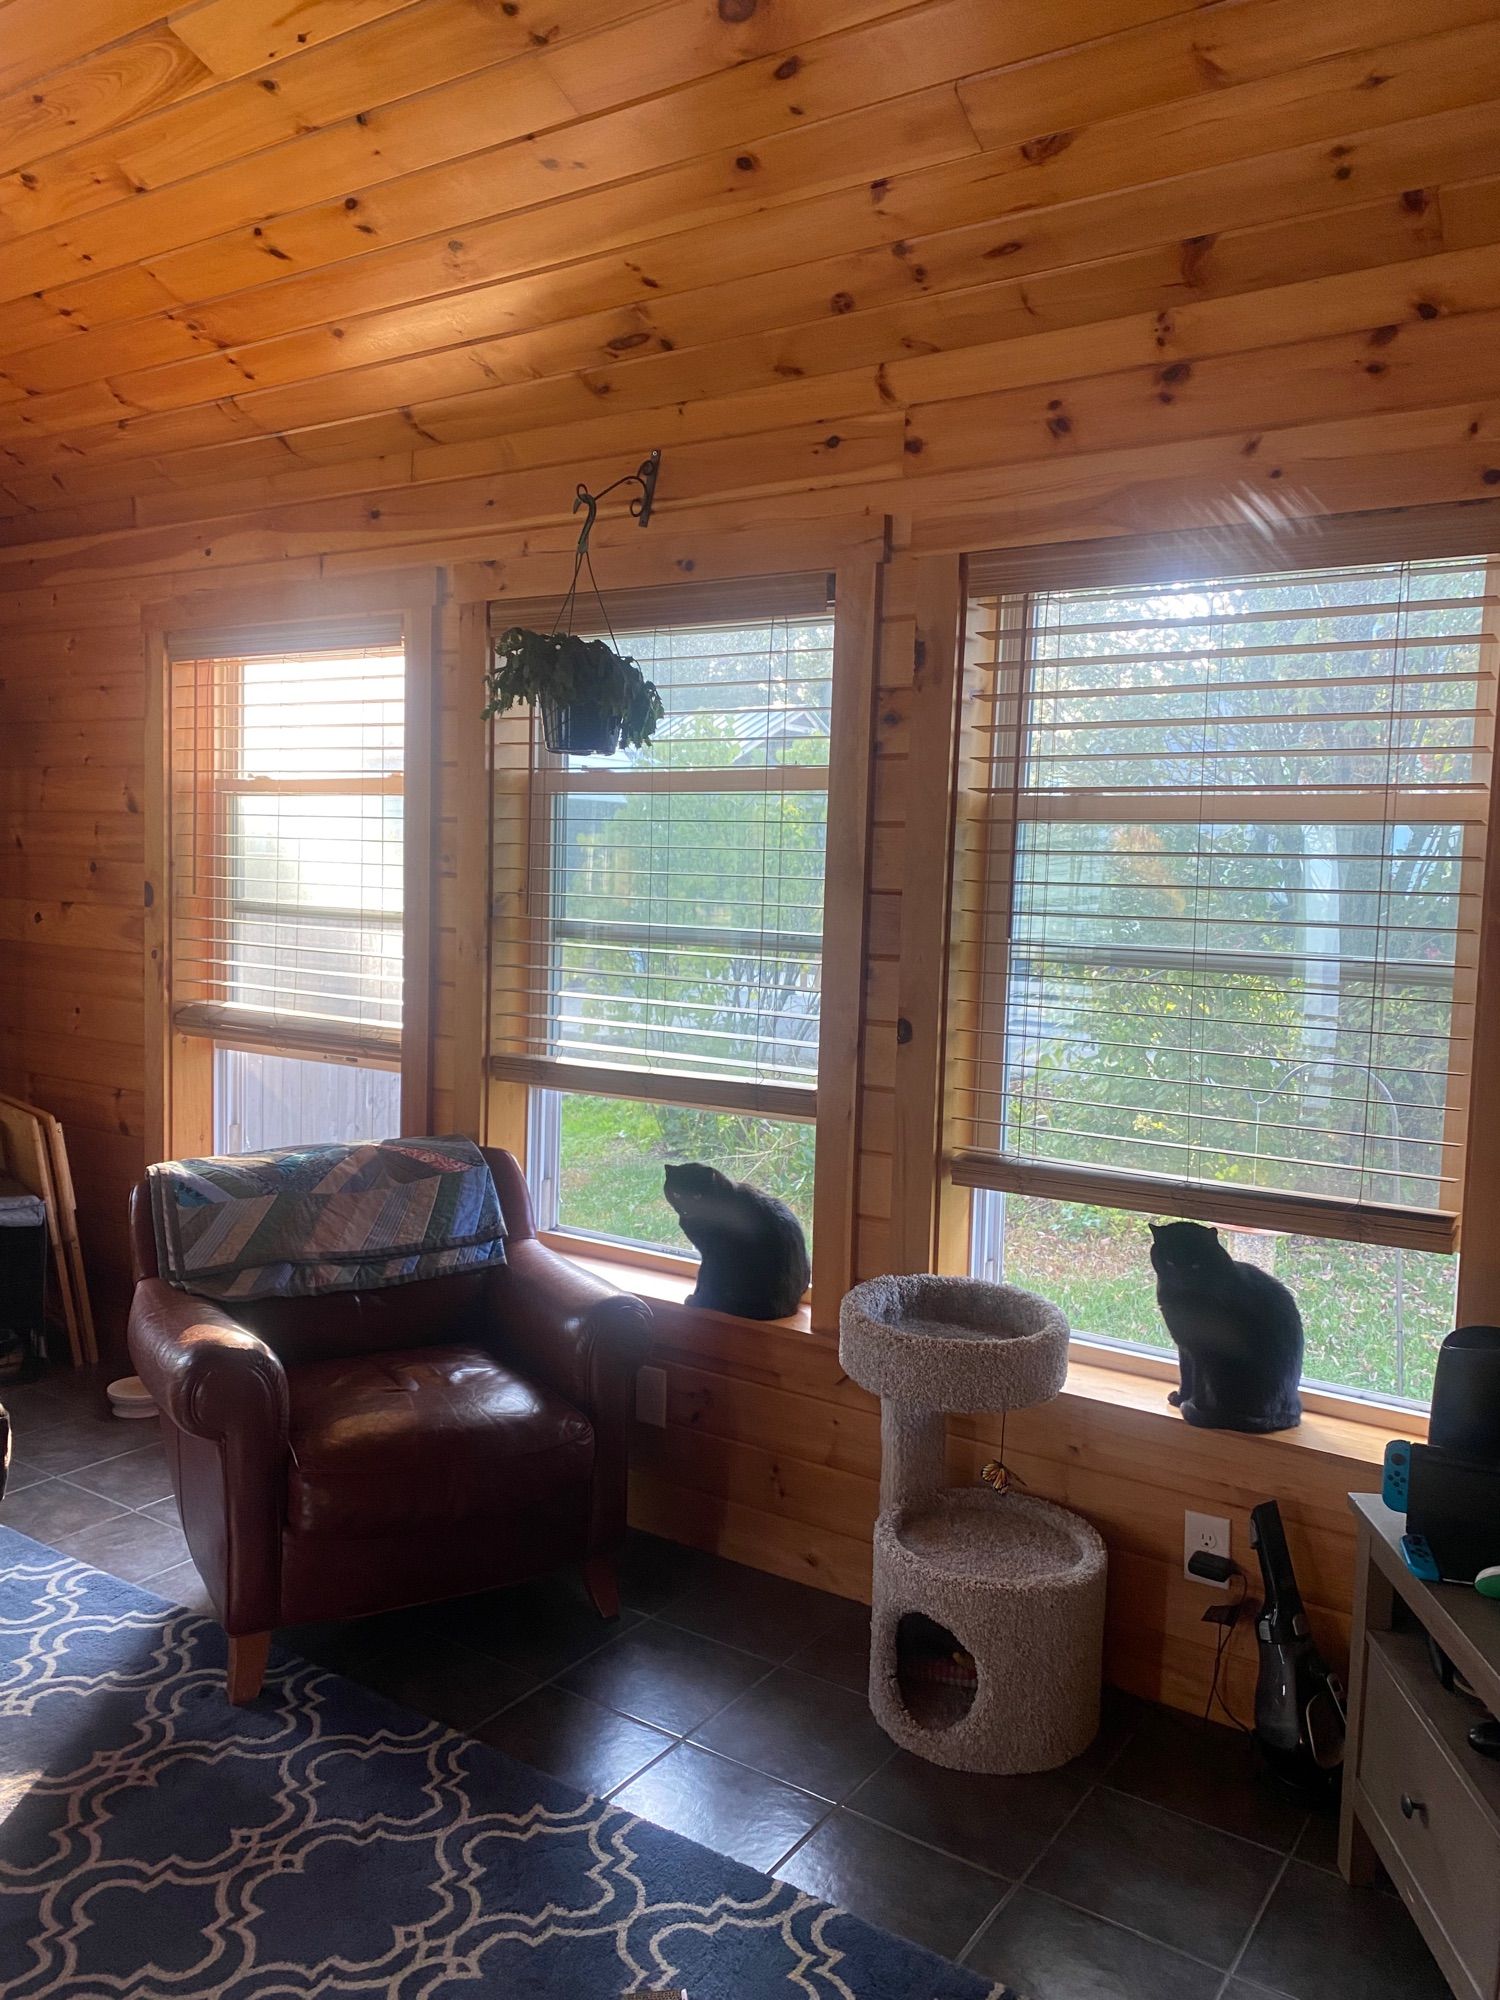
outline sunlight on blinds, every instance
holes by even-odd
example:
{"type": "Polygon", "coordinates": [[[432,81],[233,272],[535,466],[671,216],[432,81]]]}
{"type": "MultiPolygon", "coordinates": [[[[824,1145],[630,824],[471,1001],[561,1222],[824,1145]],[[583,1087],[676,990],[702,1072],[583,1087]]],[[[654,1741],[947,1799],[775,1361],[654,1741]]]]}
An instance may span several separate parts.
{"type": "MultiPolygon", "coordinates": [[[[651,745],[603,759],[561,759],[537,747],[529,790],[523,920],[513,933],[523,971],[507,976],[504,939],[496,937],[495,1072],[564,1087],[611,1071],[616,1092],[725,1107],[807,1113],[817,1068],[833,625],[824,617],[619,631],[619,645],[660,688],[667,713],[651,745]]],[[[497,812],[497,880],[516,869],[519,823],[497,812]]]]}
{"type": "Polygon", "coordinates": [[[402,977],[404,663],[400,646],[177,661],[171,679],[174,1021],[189,1031],[250,1035],[295,1046],[363,1047],[373,1054],[399,1055],[402,977]]]}
{"type": "MultiPolygon", "coordinates": [[[[1496,572],[1480,558],[992,598],[975,606],[978,726],[970,807],[984,824],[955,885],[973,969],[954,1080],[961,1179],[1090,1199],[1086,1183],[1102,1175],[1244,1190],[1328,1203],[1445,1212],[1457,1206],[1494,709],[1496,572]]],[[[1157,1208],[1172,1195],[1144,1185],[1132,1205],[1157,1208]]]]}

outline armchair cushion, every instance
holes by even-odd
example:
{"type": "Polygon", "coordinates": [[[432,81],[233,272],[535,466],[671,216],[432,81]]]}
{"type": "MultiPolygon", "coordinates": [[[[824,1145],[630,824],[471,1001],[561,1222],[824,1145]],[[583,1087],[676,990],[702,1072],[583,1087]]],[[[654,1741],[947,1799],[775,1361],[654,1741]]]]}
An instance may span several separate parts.
{"type": "Polygon", "coordinates": [[[425,1525],[450,1532],[460,1524],[546,1508],[551,1494],[560,1508],[588,1486],[594,1462],[594,1434],[588,1419],[566,1401],[507,1369],[478,1345],[426,1346],[308,1363],[288,1368],[291,1462],[287,1491],[287,1528],[294,1535],[369,1537],[405,1533],[425,1525]]]}

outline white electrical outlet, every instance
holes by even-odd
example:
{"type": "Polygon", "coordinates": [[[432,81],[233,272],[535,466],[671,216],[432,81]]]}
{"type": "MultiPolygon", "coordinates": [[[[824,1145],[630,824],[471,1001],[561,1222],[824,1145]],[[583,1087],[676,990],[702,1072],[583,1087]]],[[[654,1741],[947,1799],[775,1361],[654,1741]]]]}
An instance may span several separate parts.
{"type": "Polygon", "coordinates": [[[638,1370],[636,1386],[636,1416],[640,1422],[664,1428],[667,1421],[667,1376],[664,1368],[648,1366],[638,1370]]]}
{"type": "Polygon", "coordinates": [[[1214,1589],[1228,1588],[1193,1575],[1186,1567],[1194,1555],[1203,1552],[1219,1555],[1228,1560],[1231,1556],[1231,1523],[1228,1519],[1187,1510],[1184,1517],[1184,1574],[1192,1581],[1214,1589]]]}

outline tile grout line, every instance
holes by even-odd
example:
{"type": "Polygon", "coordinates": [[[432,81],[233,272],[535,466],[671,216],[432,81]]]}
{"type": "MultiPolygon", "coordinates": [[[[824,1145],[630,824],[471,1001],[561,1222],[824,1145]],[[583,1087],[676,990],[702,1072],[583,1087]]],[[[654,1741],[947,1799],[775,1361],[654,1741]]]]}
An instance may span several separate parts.
{"type": "Polygon", "coordinates": [[[1004,1893],[966,1942],[955,1962],[966,1965],[969,1956],[1031,1876],[1090,1798],[1103,1787],[1104,1780],[1134,1739],[1137,1731],[1132,1728],[1127,1730],[1097,1779],[1088,1785],[1070,1810],[1020,1874],[1010,1881],[1004,1893]]]}
{"type": "MultiPolygon", "coordinates": [[[[664,1728],[660,1723],[649,1722],[643,1717],[632,1715],[590,1695],[577,1695],[578,1699],[590,1701],[604,1711],[671,1737],[672,1743],[638,1771],[603,1796],[612,1797],[614,1791],[635,1780],[679,1744],[689,1741],[693,1731],[704,1727],[736,1702],[760,1686],[775,1673],[787,1667],[787,1660],[766,1662],[765,1657],[724,1641],[712,1639],[687,1627],[673,1624],[665,1614],[678,1599],[674,1599],[660,1612],[640,1612],[636,1623],[622,1632],[608,1634],[598,1645],[566,1662],[551,1674],[500,1705],[497,1709],[474,1725],[475,1729],[485,1727],[502,1715],[543,1688],[559,1684],[564,1676],[597,1656],[617,1641],[632,1635],[645,1625],[654,1624],[710,1645],[722,1646],[727,1650],[753,1660],[764,1667],[765,1671],[717,1707],[691,1724],[687,1731],[679,1732],[664,1728]]],[[[757,1767],[742,1764],[742,1760],[726,1757],[725,1761],[736,1763],[753,1770],[757,1767]]],[[[506,1665],[511,1664],[496,1656],[482,1655],[486,1657],[496,1657],[499,1664],[506,1665]]],[[[577,1694],[576,1690],[563,1688],[561,1692],[577,1694]]],[[[683,1598],[691,1594],[690,1590],[682,1593],[683,1598]]],[[[761,1772],[762,1776],[771,1777],[773,1774],[761,1772]]],[[[708,1745],[694,1745],[707,1750],[708,1745]]],[[[482,1653],[482,1648],[470,1649],[482,1653]]]]}
{"type": "MultiPolygon", "coordinates": [[[[882,1824],[868,1820],[868,1816],[855,1813],[843,1798],[830,1803],[827,1809],[812,1826],[781,1855],[768,1873],[775,1875],[775,1870],[783,1866],[810,1841],[817,1832],[841,1809],[872,1824],[882,1824]]],[[[893,1744],[887,1755],[851,1789],[850,1796],[888,1767],[898,1753],[898,1747],[893,1744]]]]}
{"type": "MultiPolygon", "coordinates": [[[[1030,1883],[1030,1878],[1091,1796],[1102,1790],[1116,1791],[1121,1797],[1135,1797],[1107,1784],[1107,1777],[1136,1735],[1134,1730],[1128,1733],[1095,1782],[1091,1784],[1025,1870],[1010,1885],[1008,1891],[968,1941],[956,1962],[963,1964],[1020,1889],[1030,1883]]],[[[1215,1992],[1215,2000],[1224,2000],[1263,1915],[1294,1857],[1295,1849],[1306,1831],[1306,1821],[1288,1850],[1266,1850],[1280,1855],[1279,1864],[1261,1902],[1250,1921],[1232,1961],[1215,1992]]],[[[1118,1919],[1105,1916],[1052,1890],[1034,1890],[1061,1905],[1135,1936],[1183,1958],[1218,1971],[1210,1962],[1118,1919]]],[[[1209,1823],[1167,1807],[1159,1807],[1192,1825],[1209,1828],[1209,1823]]],[[[1154,1806],[1154,1801],[1140,1800],[1143,1805],[1154,1806]]],[[[1223,1834],[1224,1829],[1208,1829],[1223,1834]]],[[[1265,1843],[1247,1842],[1258,1847],[1265,1843]]]]}
{"type": "Polygon", "coordinates": [[[1109,1784],[1106,1777],[1102,1776],[1095,1783],[1094,1789],[1109,1791],[1118,1797],[1197,1827],[1278,1857],[1291,1858],[1302,1835],[1301,1828],[1288,1847],[1282,1847],[1269,1840],[1258,1840],[1197,1816],[1182,1809],[1109,1784]]]}
{"type": "MultiPolygon", "coordinates": [[[[996,1879],[1005,1883],[1004,1892],[968,1939],[954,1962],[963,1964],[967,1957],[1041,1862],[1090,1797],[1103,1786],[1104,1781],[1134,1740],[1138,1730],[1133,1726],[1126,1730],[1096,1779],[1089,1783],[1027,1866],[1016,1877],[1008,1878],[996,1873],[996,1879]]],[[[935,1844],[919,1840],[918,1844],[949,1859],[964,1861],[970,1866],[980,1866],[935,1844]]],[[[914,1839],[918,1837],[903,1833],[903,1838],[914,1839]]],[[[849,1807],[845,1809],[858,1813],[858,1808],[849,1807]]],[[[871,1820],[877,1826],[885,1823],[871,1820]]],[[[868,1819],[869,1815],[857,1814],[868,1819]]]]}
{"type": "MultiPolygon", "coordinates": [[[[1239,1948],[1226,1972],[1214,2000],[1225,2000],[1241,1964],[1275,1894],[1293,1861],[1296,1842],[1292,1849],[1288,1850],[1249,1925],[1239,1948]]],[[[1299,1833],[1298,1842],[1303,1836],[1299,1833]]]]}
{"type": "MultiPolygon", "coordinates": [[[[724,1645],[727,1650],[739,1653],[764,1665],[765,1671],[714,1709],[691,1724],[688,1730],[680,1732],[664,1729],[662,1725],[628,1713],[590,1695],[578,1694],[576,1690],[561,1687],[561,1692],[575,1695],[577,1699],[591,1702],[600,1709],[621,1719],[659,1732],[672,1739],[641,1767],[598,1796],[608,1803],[614,1803],[617,1794],[652,1769],[685,1743],[775,1783],[788,1782],[705,1744],[692,1743],[692,1732],[703,1728],[778,1672],[788,1667],[788,1660],[766,1662],[763,1656],[749,1653],[743,1648],[731,1646],[728,1642],[710,1639],[688,1627],[674,1624],[667,1615],[674,1605],[693,1593],[691,1588],[672,1600],[658,1612],[640,1612],[637,1623],[624,1632],[611,1634],[595,1647],[560,1666],[554,1673],[512,1697],[489,1715],[476,1722],[468,1733],[487,1727],[498,1718],[545,1688],[560,1685],[563,1676],[596,1657],[610,1645],[649,1624],[661,1625],[670,1631],[681,1633],[710,1645],[724,1645]]],[[[818,1826],[838,1807],[836,1800],[818,1820],[818,1826]]],[[[821,1799],[821,1794],[803,1792],[804,1796],[821,1799]]],[[[801,1792],[802,1788],[788,1785],[788,1789],[801,1792]]],[[[839,1686],[837,1682],[827,1681],[826,1685],[839,1686]]],[[[776,1865],[788,1857],[783,1854],[776,1865]]],[[[809,1675],[822,1681],[823,1676],[809,1675]]],[[[498,1664],[509,1664],[501,1659],[498,1664]]]]}

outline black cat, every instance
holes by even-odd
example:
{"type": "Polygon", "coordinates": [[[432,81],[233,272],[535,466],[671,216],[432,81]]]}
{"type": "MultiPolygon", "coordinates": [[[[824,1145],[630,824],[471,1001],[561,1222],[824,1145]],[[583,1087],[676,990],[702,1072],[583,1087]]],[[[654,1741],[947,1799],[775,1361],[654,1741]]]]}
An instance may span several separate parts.
{"type": "Polygon", "coordinates": [[[810,1265],[804,1232],[787,1204],[702,1163],[666,1166],[664,1177],[664,1196],[677,1215],[683,1233],[698,1251],[702,1261],[698,1281],[686,1302],[751,1319],[785,1318],[796,1310],[809,1283],[810,1265]]]}
{"type": "Polygon", "coordinates": [[[1250,1262],[1233,1260],[1215,1230],[1189,1221],[1151,1226],[1151,1262],[1156,1273],[1159,1310],[1179,1353],[1181,1387],[1168,1398],[1190,1425],[1258,1433],[1290,1429],[1300,1424],[1302,1411],[1298,1390],[1304,1351],[1303,1326],[1295,1300],[1285,1285],[1250,1262]]]}

